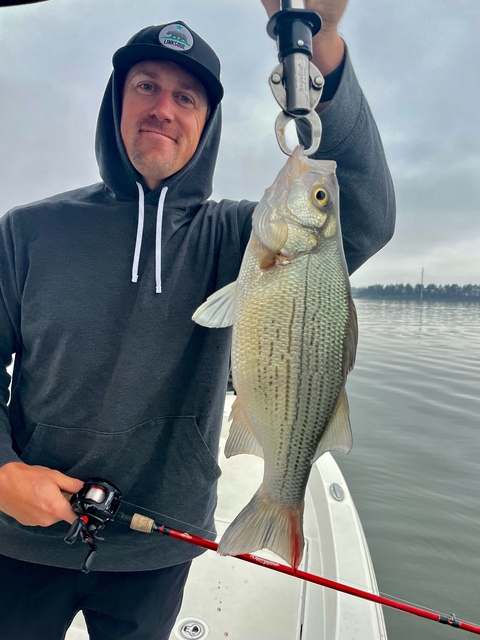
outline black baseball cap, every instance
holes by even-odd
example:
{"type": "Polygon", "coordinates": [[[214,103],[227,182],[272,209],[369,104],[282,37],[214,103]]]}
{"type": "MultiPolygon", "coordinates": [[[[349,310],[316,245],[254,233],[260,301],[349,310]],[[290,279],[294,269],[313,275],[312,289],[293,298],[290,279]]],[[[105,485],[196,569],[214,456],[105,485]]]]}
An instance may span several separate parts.
{"type": "Polygon", "coordinates": [[[223,97],[224,91],[220,79],[220,61],[211,47],[197,34],[183,22],[177,21],[161,25],[146,27],[133,36],[126,45],[117,50],[113,57],[113,65],[115,70],[121,72],[125,76],[130,68],[137,63],[146,60],[165,60],[174,62],[184,67],[202,82],[209,96],[212,107],[217,105],[223,97]]]}

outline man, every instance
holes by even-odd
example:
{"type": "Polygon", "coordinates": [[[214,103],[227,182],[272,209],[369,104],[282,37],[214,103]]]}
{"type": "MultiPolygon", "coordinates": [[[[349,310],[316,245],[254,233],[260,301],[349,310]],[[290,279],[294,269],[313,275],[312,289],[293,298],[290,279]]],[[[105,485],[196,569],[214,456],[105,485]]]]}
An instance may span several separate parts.
{"type": "MultiPolygon", "coordinates": [[[[77,518],[61,491],[77,492],[89,477],[101,476],[119,486],[128,502],[141,506],[147,516],[161,510],[163,522],[213,538],[216,485],[220,472],[216,461],[227,379],[230,331],[203,329],[191,321],[192,312],[214,291],[236,279],[250,231],[254,202],[208,201],[220,137],[222,88],[219,61],[211,48],[183,21],[144,29],[113,55],[113,71],[100,108],[95,149],[103,182],[10,211],[0,221],[0,399],[0,578],[4,586],[0,603],[0,637],[4,640],[62,638],[76,612],[83,610],[92,640],[167,639],[178,612],[191,559],[202,551],[172,539],[135,535],[115,522],[110,524],[91,573],[80,573],[86,545],[64,545],[67,525],[77,518]],[[11,402],[7,409],[9,379],[5,370],[15,353],[11,402]]],[[[314,62],[327,77],[323,109],[323,145],[319,156],[337,160],[342,193],[345,254],[351,272],[388,241],[393,231],[394,207],[393,191],[379,136],[336,29],[347,0],[312,0],[306,5],[322,14],[325,28],[315,39],[314,62]]],[[[262,0],[269,15],[278,8],[278,1],[262,0]]]]}

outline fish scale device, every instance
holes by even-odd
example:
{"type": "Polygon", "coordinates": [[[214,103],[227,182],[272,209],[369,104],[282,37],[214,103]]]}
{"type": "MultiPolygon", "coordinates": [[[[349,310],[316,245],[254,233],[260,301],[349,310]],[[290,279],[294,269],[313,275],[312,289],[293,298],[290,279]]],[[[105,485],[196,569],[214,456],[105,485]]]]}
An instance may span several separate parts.
{"type": "Polygon", "coordinates": [[[312,38],[321,30],[322,20],[318,13],[303,8],[303,0],[281,0],[281,10],[271,17],[267,26],[267,34],[277,42],[279,64],[274,69],[269,78],[269,84],[276,100],[282,110],[278,116],[275,125],[275,131],[278,143],[282,151],[288,155],[293,154],[285,139],[286,126],[292,121],[303,119],[309,125],[311,132],[311,146],[304,151],[305,155],[311,155],[316,152],[320,144],[322,129],[320,118],[315,109],[321,97],[324,81],[322,74],[312,62],[312,38]]]}

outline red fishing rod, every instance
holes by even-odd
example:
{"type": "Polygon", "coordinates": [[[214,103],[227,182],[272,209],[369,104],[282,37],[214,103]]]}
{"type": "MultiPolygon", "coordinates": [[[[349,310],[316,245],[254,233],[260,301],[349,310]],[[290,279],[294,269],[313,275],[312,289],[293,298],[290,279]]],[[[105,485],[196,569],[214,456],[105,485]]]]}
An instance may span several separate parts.
{"type": "MultiPolygon", "coordinates": [[[[243,554],[232,557],[254,564],[341,592],[415,615],[456,628],[480,635],[480,626],[459,620],[453,614],[448,616],[372,593],[310,573],[251,554],[243,554]]],[[[214,551],[218,551],[218,543],[162,525],[149,518],[136,513],[132,516],[120,515],[120,520],[129,524],[132,530],[148,533],[157,533],[163,535],[214,551]]]]}
{"type": "MultiPolygon", "coordinates": [[[[86,482],[81,490],[76,494],[69,496],[72,507],[79,517],[72,525],[65,539],[66,543],[73,544],[78,537],[90,546],[90,550],[81,570],[88,573],[97,551],[96,541],[101,539],[98,534],[110,520],[129,525],[132,530],[150,534],[157,533],[213,551],[218,551],[218,543],[159,524],[152,519],[137,513],[129,514],[119,509],[122,503],[122,495],[114,485],[102,479],[95,478],[86,482]]],[[[459,620],[455,615],[446,615],[388,598],[285,565],[251,554],[233,556],[238,559],[341,592],[399,610],[449,626],[480,635],[480,626],[459,620]]]]}

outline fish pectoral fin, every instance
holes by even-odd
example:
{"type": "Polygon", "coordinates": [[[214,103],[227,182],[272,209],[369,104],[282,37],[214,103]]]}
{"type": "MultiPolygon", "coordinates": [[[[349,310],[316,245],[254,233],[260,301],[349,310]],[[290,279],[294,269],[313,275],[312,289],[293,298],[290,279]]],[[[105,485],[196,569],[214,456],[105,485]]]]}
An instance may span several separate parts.
{"type": "Polygon", "coordinates": [[[296,569],[301,561],[304,544],[303,525],[302,527],[304,506],[303,501],[299,505],[288,506],[272,502],[262,486],[229,526],[219,542],[218,551],[219,555],[237,555],[254,552],[260,549],[267,548],[281,557],[296,569]]]}
{"type": "Polygon", "coordinates": [[[333,415],[322,436],[316,452],[312,461],[312,465],[324,452],[332,450],[336,450],[347,453],[351,450],[353,443],[349,414],[348,400],[344,387],[339,395],[339,397],[333,415]]]}
{"type": "Polygon", "coordinates": [[[212,294],[193,314],[192,319],[198,324],[206,327],[215,328],[224,328],[232,325],[234,320],[235,305],[237,288],[237,282],[234,281],[212,294]]]}
{"type": "Polygon", "coordinates": [[[229,418],[232,422],[230,429],[229,435],[225,444],[224,453],[227,458],[243,453],[250,454],[263,458],[263,449],[254,435],[247,418],[243,411],[243,407],[238,398],[233,402],[231,413],[229,418]]]}

